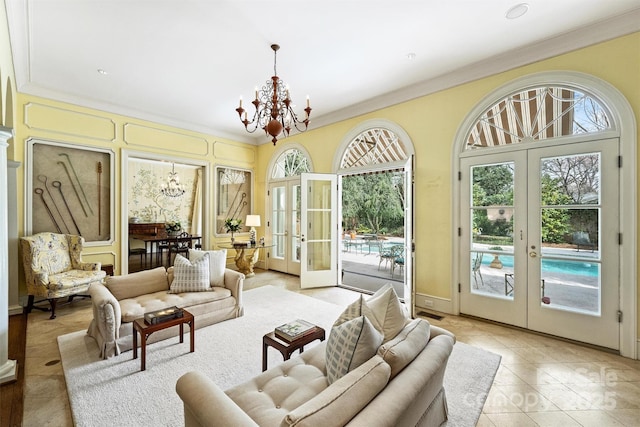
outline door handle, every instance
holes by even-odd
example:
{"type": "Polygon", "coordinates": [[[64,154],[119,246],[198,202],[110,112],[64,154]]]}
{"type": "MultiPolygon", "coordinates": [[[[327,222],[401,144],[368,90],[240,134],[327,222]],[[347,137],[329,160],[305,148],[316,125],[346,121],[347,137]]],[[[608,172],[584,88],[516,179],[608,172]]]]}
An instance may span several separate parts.
{"type": "Polygon", "coordinates": [[[533,251],[532,250],[529,254],[530,257],[532,258],[536,258],[537,256],[537,252],[533,251]]]}

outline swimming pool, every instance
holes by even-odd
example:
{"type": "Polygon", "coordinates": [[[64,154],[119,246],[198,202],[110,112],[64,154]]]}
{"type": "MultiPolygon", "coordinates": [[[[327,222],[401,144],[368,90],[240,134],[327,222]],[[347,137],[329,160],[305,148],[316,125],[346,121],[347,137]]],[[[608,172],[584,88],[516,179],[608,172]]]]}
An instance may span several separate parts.
{"type": "MultiPolygon", "coordinates": [[[[599,264],[590,262],[543,259],[542,262],[542,268],[545,273],[557,273],[579,275],[591,277],[598,277],[599,273],[599,264]]],[[[504,267],[513,267],[513,261],[514,257],[510,255],[500,255],[499,257],[504,267]]],[[[489,266],[493,260],[493,254],[485,254],[482,263],[484,265],[489,266]]]]}

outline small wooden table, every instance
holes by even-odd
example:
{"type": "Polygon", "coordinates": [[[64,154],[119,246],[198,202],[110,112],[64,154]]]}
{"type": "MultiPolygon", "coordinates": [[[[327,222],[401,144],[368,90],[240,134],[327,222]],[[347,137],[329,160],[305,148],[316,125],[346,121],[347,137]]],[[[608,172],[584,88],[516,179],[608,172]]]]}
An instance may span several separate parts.
{"type": "Polygon", "coordinates": [[[267,348],[270,346],[279,351],[283,356],[284,360],[289,360],[293,352],[299,349],[301,354],[304,350],[304,346],[317,339],[321,341],[325,341],[325,330],[317,325],[313,331],[296,340],[289,342],[278,337],[277,337],[273,331],[268,333],[263,336],[263,346],[262,371],[266,371],[267,367],[267,348]]]}
{"type": "Polygon", "coordinates": [[[193,315],[186,310],[183,309],[183,317],[170,320],[154,324],[149,324],[145,322],[144,318],[138,318],[133,321],[133,359],[137,359],[137,334],[140,333],[141,339],[141,371],[146,370],[146,347],[148,337],[153,333],[174,326],[179,326],[180,330],[179,338],[181,344],[185,341],[183,335],[184,331],[184,324],[188,324],[190,329],[190,352],[194,352],[195,348],[195,325],[193,315]]]}

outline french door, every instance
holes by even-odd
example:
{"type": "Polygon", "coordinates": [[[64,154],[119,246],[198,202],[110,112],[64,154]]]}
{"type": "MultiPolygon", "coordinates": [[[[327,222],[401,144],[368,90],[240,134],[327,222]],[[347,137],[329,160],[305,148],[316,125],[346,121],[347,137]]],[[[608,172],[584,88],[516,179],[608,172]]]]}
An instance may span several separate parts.
{"type": "Polygon", "coordinates": [[[464,313],[546,333],[614,349],[619,349],[619,285],[618,140],[603,140],[575,144],[557,145],[465,158],[461,160],[461,225],[461,266],[460,309],[464,313]]]}
{"type": "Polygon", "coordinates": [[[300,208],[301,198],[300,176],[296,176],[293,180],[271,183],[269,187],[269,192],[271,209],[269,226],[271,230],[272,242],[273,246],[270,251],[269,262],[269,269],[300,276],[301,242],[300,232],[301,216],[300,208]]]}
{"type": "Polygon", "coordinates": [[[333,174],[320,174],[302,173],[301,178],[301,233],[300,237],[301,247],[301,259],[300,280],[301,288],[307,288],[337,285],[338,275],[337,249],[338,241],[338,176],[333,174]]]}

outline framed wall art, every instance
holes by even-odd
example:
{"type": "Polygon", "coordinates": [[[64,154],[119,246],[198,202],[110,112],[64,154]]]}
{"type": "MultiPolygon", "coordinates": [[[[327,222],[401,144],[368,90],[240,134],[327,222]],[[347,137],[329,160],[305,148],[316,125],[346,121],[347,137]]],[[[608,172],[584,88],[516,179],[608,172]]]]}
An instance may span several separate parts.
{"type": "Polygon", "coordinates": [[[247,215],[252,213],[253,187],[252,171],[248,170],[234,168],[221,166],[216,166],[216,216],[215,229],[216,235],[224,235],[228,234],[225,227],[225,221],[228,219],[239,219],[243,222],[240,232],[248,232],[249,228],[245,226],[245,220],[247,215]]]}
{"type": "Polygon", "coordinates": [[[27,173],[26,178],[26,226],[28,235],[47,231],[66,234],[75,234],[83,236],[87,245],[97,245],[113,241],[114,219],[114,154],[112,150],[34,139],[30,139],[26,146],[27,173]]]}

